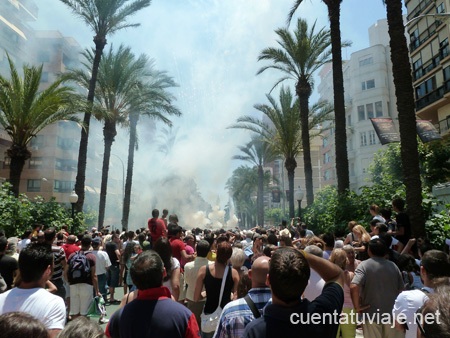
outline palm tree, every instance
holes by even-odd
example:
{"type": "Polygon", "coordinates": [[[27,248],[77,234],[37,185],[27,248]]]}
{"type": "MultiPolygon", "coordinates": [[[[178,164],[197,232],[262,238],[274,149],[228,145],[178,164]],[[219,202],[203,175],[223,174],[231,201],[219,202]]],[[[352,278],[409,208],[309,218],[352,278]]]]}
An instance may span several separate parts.
{"type": "Polygon", "coordinates": [[[264,167],[263,169],[264,164],[274,161],[278,156],[271,145],[267,142],[259,135],[253,135],[251,141],[245,146],[240,146],[238,147],[243,154],[233,156],[233,159],[243,160],[252,163],[257,169],[258,174],[257,205],[257,221],[258,225],[263,226],[264,224],[264,167]]]}
{"type": "Polygon", "coordinates": [[[282,85],[279,96],[279,103],[277,103],[273,97],[268,94],[266,96],[271,105],[257,104],[254,107],[268,118],[272,126],[256,118],[249,116],[245,116],[238,118],[236,123],[228,128],[233,128],[246,129],[254,132],[262,136],[265,141],[272,145],[275,151],[281,154],[285,160],[285,167],[288,173],[289,191],[291,192],[289,198],[289,209],[290,217],[293,218],[295,213],[293,192],[294,190],[294,183],[295,169],[297,166],[296,158],[300,153],[302,149],[301,136],[301,124],[298,118],[299,105],[297,100],[295,100],[289,88],[285,89],[282,85]]]}
{"type": "MultiPolygon", "coordinates": [[[[136,127],[139,116],[138,112],[158,117],[166,123],[171,124],[169,120],[157,109],[161,109],[161,100],[170,98],[165,96],[164,88],[174,84],[172,80],[168,79],[153,70],[153,63],[145,54],[136,58],[130,49],[121,45],[118,50],[114,52],[112,46],[100,62],[97,85],[93,110],[97,118],[104,121],[103,133],[104,137],[104,149],[98,223],[100,229],[103,225],[105,212],[108,176],[112,144],[117,133],[117,124],[126,125],[129,117],[130,129],[130,135],[133,135],[135,141],[136,127]]],[[[80,70],[76,70],[66,75],[78,81],[85,86],[89,86],[89,74],[80,70]]],[[[94,57],[93,52],[87,51],[83,54],[87,60],[84,64],[87,71],[94,57]]],[[[134,157],[135,143],[133,143],[131,152],[134,157]]],[[[124,190],[131,192],[131,185],[124,190]]],[[[129,204],[129,193],[126,198],[129,204]]],[[[133,159],[127,164],[133,164],[133,159]]],[[[175,109],[175,114],[180,113],[175,109]]]]}
{"type": "Polygon", "coordinates": [[[130,210],[131,195],[134,160],[134,153],[137,148],[137,124],[141,115],[156,119],[161,121],[167,125],[172,127],[172,123],[165,115],[176,116],[182,115],[178,108],[173,105],[175,98],[167,89],[177,86],[173,79],[164,72],[155,70],[152,63],[148,68],[149,75],[146,79],[146,89],[136,107],[129,113],[129,130],[130,128],[128,155],[127,169],[122,217],[122,227],[128,230],[128,222],[130,210]]]}
{"type": "MultiPolygon", "coordinates": [[[[102,54],[107,41],[106,37],[124,28],[140,26],[137,24],[133,24],[127,23],[126,19],[140,10],[150,5],[151,0],[59,0],[69,7],[75,15],[81,18],[87,25],[91,27],[94,33],[95,55],[92,64],[91,73],[88,90],[87,102],[91,105],[93,105],[99,66],[102,54]]],[[[82,129],[79,150],[77,174],[75,186],[75,190],[78,196],[78,201],[76,205],[76,211],[82,212],[85,195],[85,183],[87,156],[88,141],[91,113],[91,109],[87,108],[84,115],[84,124],[85,128],[82,129]]]]}
{"type": "Polygon", "coordinates": [[[311,157],[309,127],[309,97],[311,96],[313,88],[313,76],[316,71],[325,64],[331,61],[330,40],[330,36],[329,31],[322,28],[316,34],[315,29],[315,22],[309,31],[306,20],[298,19],[297,28],[293,35],[286,28],[281,28],[275,31],[279,38],[278,43],[281,48],[267,48],[263,50],[257,60],[268,60],[274,63],[263,67],[256,73],[259,74],[270,68],[279,70],[285,75],[277,81],[276,85],[288,79],[296,80],[296,93],[299,99],[300,105],[300,117],[302,132],[301,131],[302,139],[304,164],[307,205],[311,205],[314,201],[313,182],[313,175],[311,157]]]}
{"type": "Polygon", "coordinates": [[[411,222],[412,230],[415,237],[420,236],[425,236],[425,223],[422,205],[422,192],[420,172],[418,146],[416,132],[416,120],[414,100],[414,95],[412,83],[412,74],[402,14],[402,0],[384,0],[387,11],[388,30],[390,38],[391,57],[396,98],[400,133],[401,157],[405,188],[406,186],[406,201],[411,222]]]}
{"type": "Polygon", "coordinates": [[[256,210],[255,204],[251,199],[252,194],[257,190],[258,182],[258,173],[256,168],[251,168],[247,166],[241,166],[234,170],[232,176],[227,181],[226,186],[233,200],[239,218],[244,226],[249,225],[253,226],[252,218],[251,215],[254,215],[256,210]]]}
{"type": "MultiPolygon", "coordinates": [[[[347,149],[346,122],[343,75],[342,64],[342,51],[340,24],[340,5],[343,0],[322,0],[327,6],[330,23],[331,50],[332,54],[333,86],[335,117],[335,141],[336,163],[336,172],[338,183],[338,194],[344,194],[349,188],[349,169],[347,149]]],[[[294,14],[297,10],[303,0],[295,0],[294,4],[291,9],[288,15],[288,22],[290,22],[294,14]]]]}
{"type": "Polygon", "coordinates": [[[33,137],[45,127],[57,121],[64,120],[78,121],[72,115],[77,112],[76,103],[76,96],[71,88],[63,86],[64,80],[59,78],[46,89],[39,93],[39,87],[43,66],[38,67],[23,65],[23,78],[20,77],[16,68],[9,55],[7,55],[10,71],[10,80],[0,74],[0,123],[10,137],[12,142],[7,154],[10,159],[10,180],[13,192],[16,198],[19,194],[20,180],[25,161],[32,155],[27,146],[33,137]]]}

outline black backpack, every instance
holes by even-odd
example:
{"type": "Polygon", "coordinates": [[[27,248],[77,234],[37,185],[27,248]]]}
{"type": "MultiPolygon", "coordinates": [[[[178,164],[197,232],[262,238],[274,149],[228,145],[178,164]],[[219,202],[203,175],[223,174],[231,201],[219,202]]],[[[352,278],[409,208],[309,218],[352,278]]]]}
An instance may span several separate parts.
{"type": "Polygon", "coordinates": [[[73,284],[80,283],[85,283],[91,281],[91,267],[89,261],[85,255],[90,252],[84,252],[80,250],[74,253],[72,257],[69,259],[68,266],[68,275],[69,283],[73,284]]]}

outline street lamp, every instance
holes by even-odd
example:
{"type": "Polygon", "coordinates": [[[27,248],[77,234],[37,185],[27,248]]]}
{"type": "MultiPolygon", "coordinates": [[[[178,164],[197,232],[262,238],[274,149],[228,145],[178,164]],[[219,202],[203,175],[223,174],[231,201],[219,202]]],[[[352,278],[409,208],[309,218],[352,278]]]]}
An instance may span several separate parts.
{"type": "Polygon", "coordinates": [[[295,193],[295,197],[298,202],[298,216],[301,221],[301,203],[304,196],[304,194],[303,190],[299,186],[295,193]]]}
{"type": "Polygon", "coordinates": [[[72,207],[72,214],[71,216],[73,221],[72,230],[72,235],[74,231],[75,221],[75,217],[74,213],[75,209],[75,204],[76,204],[78,200],[78,196],[75,191],[76,190],[73,190],[69,197],[69,202],[71,203],[72,207]]]}
{"type": "Polygon", "coordinates": [[[438,13],[434,14],[429,13],[425,14],[422,14],[415,17],[406,22],[405,22],[404,26],[407,27],[414,22],[419,20],[425,17],[432,17],[436,19],[445,18],[446,18],[450,17],[450,13],[438,13]]]}

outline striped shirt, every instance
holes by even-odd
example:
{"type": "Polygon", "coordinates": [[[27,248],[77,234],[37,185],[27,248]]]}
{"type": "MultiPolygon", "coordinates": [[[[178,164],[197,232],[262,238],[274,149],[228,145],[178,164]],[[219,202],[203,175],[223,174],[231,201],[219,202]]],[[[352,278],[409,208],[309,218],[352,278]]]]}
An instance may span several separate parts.
{"type": "MultiPolygon", "coordinates": [[[[228,303],[224,308],[220,317],[218,326],[214,336],[215,338],[234,337],[242,337],[244,331],[247,324],[254,320],[255,318],[249,306],[244,298],[240,298],[228,303]]],[[[261,314],[264,307],[269,301],[271,298],[271,293],[270,288],[253,288],[249,290],[248,294],[261,314]]]]}
{"type": "Polygon", "coordinates": [[[63,275],[63,267],[62,263],[63,259],[66,263],[66,258],[64,249],[60,246],[52,245],[52,247],[51,247],[54,259],[54,266],[53,275],[52,273],[51,281],[53,280],[62,279],[63,275]]]}

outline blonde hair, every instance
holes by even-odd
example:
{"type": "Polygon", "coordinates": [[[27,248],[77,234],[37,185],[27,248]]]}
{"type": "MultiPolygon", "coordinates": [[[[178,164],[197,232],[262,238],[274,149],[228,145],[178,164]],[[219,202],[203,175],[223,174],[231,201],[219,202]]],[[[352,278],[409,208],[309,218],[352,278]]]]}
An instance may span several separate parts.
{"type": "Polygon", "coordinates": [[[366,242],[370,241],[370,236],[369,234],[363,226],[359,224],[356,224],[353,229],[351,230],[359,234],[359,237],[360,241],[365,242],[366,242]]]}
{"type": "Polygon", "coordinates": [[[341,268],[341,269],[345,270],[346,268],[347,262],[348,264],[347,253],[342,249],[334,249],[331,254],[329,260],[331,262],[335,264],[341,268]]]}

